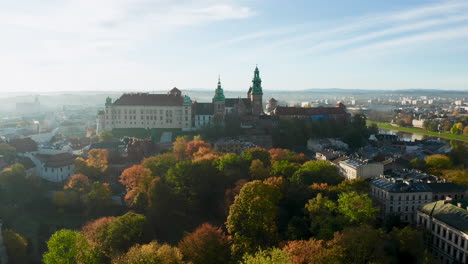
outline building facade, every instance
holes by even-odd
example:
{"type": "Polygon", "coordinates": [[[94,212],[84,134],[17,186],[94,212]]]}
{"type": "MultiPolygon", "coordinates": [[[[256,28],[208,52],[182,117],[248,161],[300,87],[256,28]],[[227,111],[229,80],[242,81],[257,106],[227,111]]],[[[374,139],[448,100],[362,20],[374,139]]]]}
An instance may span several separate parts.
{"type": "Polygon", "coordinates": [[[431,234],[427,242],[432,253],[439,263],[468,263],[468,200],[458,200],[446,199],[427,204],[420,207],[417,211],[417,224],[421,227],[425,229],[431,234]]]}
{"type": "Polygon", "coordinates": [[[378,205],[380,217],[383,219],[390,215],[396,215],[400,217],[400,221],[410,223],[415,223],[415,214],[418,207],[424,204],[432,202],[432,191],[426,184],[415,181],[391,178],[380,177],[371,180],[370,184],[371,188],[371,196],[374,202],[378,205]]]}
{"type": "Polygon", "coordinates": [[[206,103],[192,102],[189,96],[182,96],[180,89],[174,88],[167,94],[133,93],[128,93],[124,94],[113,103],[111,98],[107,98],[104,111],[98,111],[96,132],[99,133],[104,130],[109,130],[123,128],[137,128],[152,129],[156,128],[169,129],[174,128],[186,131],[199,129],[204,127],[209,126],[218,121],[222,123],[226,115],[238,115],[244,118],[253,118],[257,117],[263,113],[263,94],[260,75],[258,67],[256,67],[254,73],[252,84],[247,93],[247,98],[225,98],[220,78],[218,78],[218,82],[212,102],[206,103]]]}
{"type": "MultiPolygon", "coordinates": [[[[99,128],[110,130],[117,128],[143,128],[147,129],[158,128],[179,128],[183,130],[190,130],[192,127],[192,102],[189,96],[182,96],[181,91],[174,87],[169,93],[165,94],[133,93],[124,94],[114,102],[108,97],[106,101],[105,110],[99,114],[97,119],[99,128]]],[[[99,134],[101,131],[97,131],[99,134]]]]}
{"type": "Polygon", "coordinates": [[[372,162],[355,159],[345,159],[347,160],[339,161],[338,165],[342,174],[345,178],[349,180],[358,179],[367,179],[379,176],[383,174],[384,168],[384,164],[377,162],[372,162]]]}

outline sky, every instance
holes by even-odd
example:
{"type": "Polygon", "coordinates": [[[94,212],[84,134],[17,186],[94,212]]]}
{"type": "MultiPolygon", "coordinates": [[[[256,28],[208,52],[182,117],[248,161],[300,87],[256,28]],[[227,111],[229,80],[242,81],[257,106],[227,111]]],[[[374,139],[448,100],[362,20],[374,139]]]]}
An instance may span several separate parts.
{"type": "Polygon", "coordinates": [[[183,90],[194,89],[215,89],[220,74],[224,90],[247,90],[251,84],[254,68],[258,65],[265,90],[295,90],[329,88],[360,89],[419,89],[468,90],[468,0],[237,0],[24,0],[20,1],[3,1],[0,5],[0,92],[31,92],[35,93],[61,91],[161,91],[177,87],[183,90]]]}

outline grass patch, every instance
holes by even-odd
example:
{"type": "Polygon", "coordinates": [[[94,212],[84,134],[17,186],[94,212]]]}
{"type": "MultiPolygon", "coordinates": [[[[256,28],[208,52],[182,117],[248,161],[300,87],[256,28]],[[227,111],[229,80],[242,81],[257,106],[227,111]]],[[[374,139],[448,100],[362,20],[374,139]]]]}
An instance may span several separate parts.
{"type": "Polygon", "coordinates": [[[456,135],[448,133],[441,133],[429,131],[417,128],[409,127],[404,127],[394,126],[388,123],[379,122],[371,121],[367,120],[367,125],[376,124],[379,128],[387,130],[399,131],[404,132],[421,134],[429,136],[438,137],[453,140],[468,142],[468,136],[460,135],[456,135]]]}

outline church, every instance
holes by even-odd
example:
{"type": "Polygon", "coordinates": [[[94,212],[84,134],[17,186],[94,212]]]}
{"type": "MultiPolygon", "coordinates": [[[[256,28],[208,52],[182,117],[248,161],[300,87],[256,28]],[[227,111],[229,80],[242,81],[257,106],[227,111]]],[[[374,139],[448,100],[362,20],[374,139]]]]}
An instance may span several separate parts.
{"type": "Polygon", "coordinates": [[[349,120],[350,116],[343,104],[339,103],[332,107],[313,107],[309,108],[297,107],[279,106],[278,101],[273,98],[269,99],[264,112],[263,103],[263,92],[259,69],[256,66],[252,81],[245,98],[226,98],[219,78],[213,97],[211,102],[200,102],[192,101],[188,95],[183,95],[179,89],[174,88],[166,94],[134,93],[126,93],[113,102],[111,98],[106,99],[105,109],[98,112],[97,121],[97,134],[105,129],[110,130],[122,128],[165,129],[180,129],[184,131],[197,130],[217,124],[223,124],[227,116],[235,116],[240,119],[242,128],[252,127],[261,119],[271,124],[275,120],[293,119],[312,120],[320,120],[331,119],[345,121],[349,120]]]}
{"type": "Polygon", "coordinates": [[[261,84],[261,80],[258,67],[256,67],[254,73],[252,84],[247,93],[247,98],[225,98],[220,78],[211,103],[203,103],[193,102],[188,95],[183,95],[179,89],[174,88],[166,94],[134,93],[126,93],[113,102],[111,98],[106,99],[105,109],[98,112],[97,119],[97,134],[104,130],[110,130],[124,128],[165,129],[180,129],[184,131],[196,130],[213,124],[218,121],[222,123],[226,115],[238,115],[244,118],[255,118],[255,116],[263,115],[263,93],[261,84]]]}

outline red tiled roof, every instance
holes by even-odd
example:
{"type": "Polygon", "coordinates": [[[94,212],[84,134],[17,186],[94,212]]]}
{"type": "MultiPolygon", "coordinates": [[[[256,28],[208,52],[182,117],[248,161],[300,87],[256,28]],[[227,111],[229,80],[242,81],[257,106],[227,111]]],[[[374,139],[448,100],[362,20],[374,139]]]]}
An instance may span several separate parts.
{"type": "Polygon", "coordinates": [[[184,101],[182,96],[176,96],[169,94],[160,94],[138,93],[127,93],[129,94],[124,94],[112,104],[114,105],[143,105],[166,106],[179,106],[183,105],[183,101],[184,101]]]}
{"type": "Polygon", "coordinates": [[[10,140],[9,144],[14,147],[15,147],[17,152],[32,152],[37,150],[37,144],[35,141],[28,137],[29,138],[18,138],[10,140]]]}
{"type": "Polygon", "coordinates": [[[274,111],[275,115],[303,115],[307,116],[318,115],[347,115],[347,113],[343,108],[337,107],[315,107],[311,108],[297,107],[285,107],[279,106],[274,111]]]}
{"type": "Polygon", "coordinates": [[[68,153],[61,153],[57,154],[50,155],[46,154],[37,154],[36,157],[44,163],[45,163],[45,167],[52,167],[56,168],[63,167],[65,166],[74,164],[75,158],[74,156],[68,153]]]}

